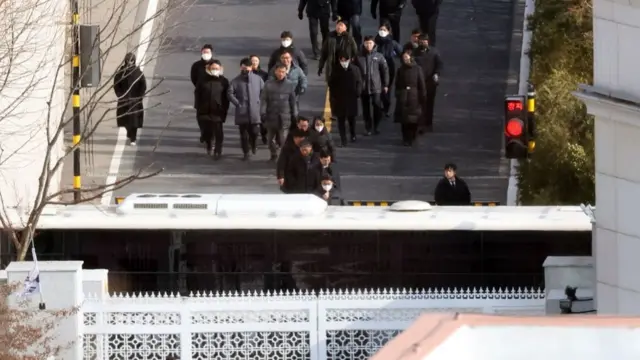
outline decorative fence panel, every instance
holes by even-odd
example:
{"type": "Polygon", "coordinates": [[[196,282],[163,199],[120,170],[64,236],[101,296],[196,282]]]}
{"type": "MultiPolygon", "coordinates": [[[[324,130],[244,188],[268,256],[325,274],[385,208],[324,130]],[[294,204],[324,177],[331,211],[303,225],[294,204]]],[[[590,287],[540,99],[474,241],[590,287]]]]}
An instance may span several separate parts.
{"type": "Polygon", "coordinates": [[[254,293],[250,294],[193,294],[187,298],[174,295],[116,295],[103,299],[87,297],[82,309],[84,318],[83,342],[84,360],[164,360],[169,355],[176,355],[182,360],[286,359],[293,360],[364,360],[369,358],[388,341],[410,325],[421,313],[432,312],[499,313],[536,315],[544,315],[544,292],[540,290],[460,290],[418,291],[402,290],[332,291],[315,294],[303,291],[291,294],[254,293]]]}

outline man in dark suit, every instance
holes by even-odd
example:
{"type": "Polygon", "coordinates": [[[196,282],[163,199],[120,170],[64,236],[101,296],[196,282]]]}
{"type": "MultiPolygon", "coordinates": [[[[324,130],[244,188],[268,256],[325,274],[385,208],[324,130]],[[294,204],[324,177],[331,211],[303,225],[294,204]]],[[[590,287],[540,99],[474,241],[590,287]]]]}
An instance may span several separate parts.
{"type": "Polygon", "coordinates": [[[465,181],[460,178],[456,175],[456,165],[452,163],[447,163],[444,168],[444,176],[438,183],[434,192],[434,197],[436,205],[445,206],[467,206],[471,204],[471,195],[468,187],[465,181]]]}

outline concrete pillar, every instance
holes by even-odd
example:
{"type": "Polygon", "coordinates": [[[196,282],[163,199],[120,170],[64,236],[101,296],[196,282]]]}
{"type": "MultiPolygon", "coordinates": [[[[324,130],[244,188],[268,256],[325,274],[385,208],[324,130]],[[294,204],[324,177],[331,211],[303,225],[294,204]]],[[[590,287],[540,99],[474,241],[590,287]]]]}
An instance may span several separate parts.
{"type": "MultiPolygon", "coordinates": [[[[545,277],[546,314],[561,314],[560,301],[566,299],[565,288],[568,286],[577,288],[576,296],[579,298],[594,298],[595,278],[594,261],[592,257],[582,256],[548,256],[543,264],[545,277]]],[[[588,304],[583,303],[582,306],[592,307],[594,303],[589,302],[588,304]]]]}
{"type": "Polygon", "coordinates": [[[91,296],[101,300],[105,299],[109,295],[108,284],[108,269],[96,269],[90,270],[84,269],[86,270],[82,270],[82,278],[83,294],[91,294],[91,296]]]}
{"type": "MultiPolygon", "coordinates": [[[[38,263],[40,274],[40,285],[42,296],[48,310],[74,309],[81,306],[83,300],[82,281],[82,261],[43,261],[38,263]]],[[[56,339],[60,345],[73,344],[59,356],[60,359],[71,360],[82,360],[82,341],[81,336],[83,328],[82,311],[62,320],[57,330],[56,339]]],[[[7,268],[7,279],[9,283],[24,282],[33,267],[33,262],[11,262],[7,268]]],[[[33,295],[31,306],[37,307],[41,296],[33,295]]]]}

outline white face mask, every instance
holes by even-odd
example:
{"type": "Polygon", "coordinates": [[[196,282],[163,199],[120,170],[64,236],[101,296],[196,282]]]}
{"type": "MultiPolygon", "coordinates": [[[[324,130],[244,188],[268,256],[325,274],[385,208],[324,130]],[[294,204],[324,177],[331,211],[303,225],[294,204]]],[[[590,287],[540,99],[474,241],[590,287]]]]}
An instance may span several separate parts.
{"type": "Polygon", "coordinates": [[[319,132],[321,132],[324,128],[324,126],[316,126],[315,129],[319,132]]]}
{"type": "Polygon", "coordinates": [[[212,70],[208,73],[213,76],[218,77],[221,75],[221,71],[219,70],[212,70]]]}
{"type": "Polygon", "coordinates": [[[323,190],[325,191],[329,191],[331,190],[333,185],[331,184],[326,184],[322,185],[323,190]]]}
{"type": "Polygon", "coordinates": [[[341,61],[340,63],[343,68],[346,69],[347,69],[349,65],[349,61],[341,61]]]}
{"type": "Polygon", "coordinates": [[[381,30],[378,32],[379,36],[384,38],[384,37],[388,36],[389,32],[384,30],[381,30]]]}
{"type": "Polygon", "coordinates": [[[212,54],[208,53],[203,53],[202,55],[202,59],[205,61],[209,61],[212,57],[212,54]]]}
{"type": "Polygon", "coordinates": [[[281,43],[282,45],[282,46],[286,48],[287,47],[291,46],[292,42],[292,40],[288,39],[284,40],[283,39],[281,43]]]}

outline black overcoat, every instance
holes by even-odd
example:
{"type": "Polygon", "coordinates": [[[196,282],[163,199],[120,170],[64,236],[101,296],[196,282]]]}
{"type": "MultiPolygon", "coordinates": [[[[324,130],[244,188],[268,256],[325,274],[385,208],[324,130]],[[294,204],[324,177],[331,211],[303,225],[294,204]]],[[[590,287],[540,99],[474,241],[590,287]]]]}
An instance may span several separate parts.
{"type": "Polygon", "coordinates": [[[147,92],[146,79],[140,68],[136,64],[131,65],[130,60],[135,61],[135,57],[130,56],[125,59],[125,63],[118,69],[114,77],[114,90],[118,98],[117,105],[117,127],[124,127],[143,128],[144,113],[143,100],[147,92]]]}
{"type": "Polygon", "coordinates": [[[413,63],[410,65],[404,64],[398,69],[396,79],[396,86],[395,91],[396,101],[394,117],[394,122],[400,123],[417,124],[421,116],[424,102],[426,101],[426,86],[422,70],[417,64],[413,63]]]}
{"type": "Polygon", "coordinates": [[[362,92],[363,86],[361,72],[357,66],[352,64],[346,69],[340,66],[333,70],[329,82],[330,100],[332,115],[336,117],[354,117],[358,115],[359,102],[358,99],[362,92]]]}

